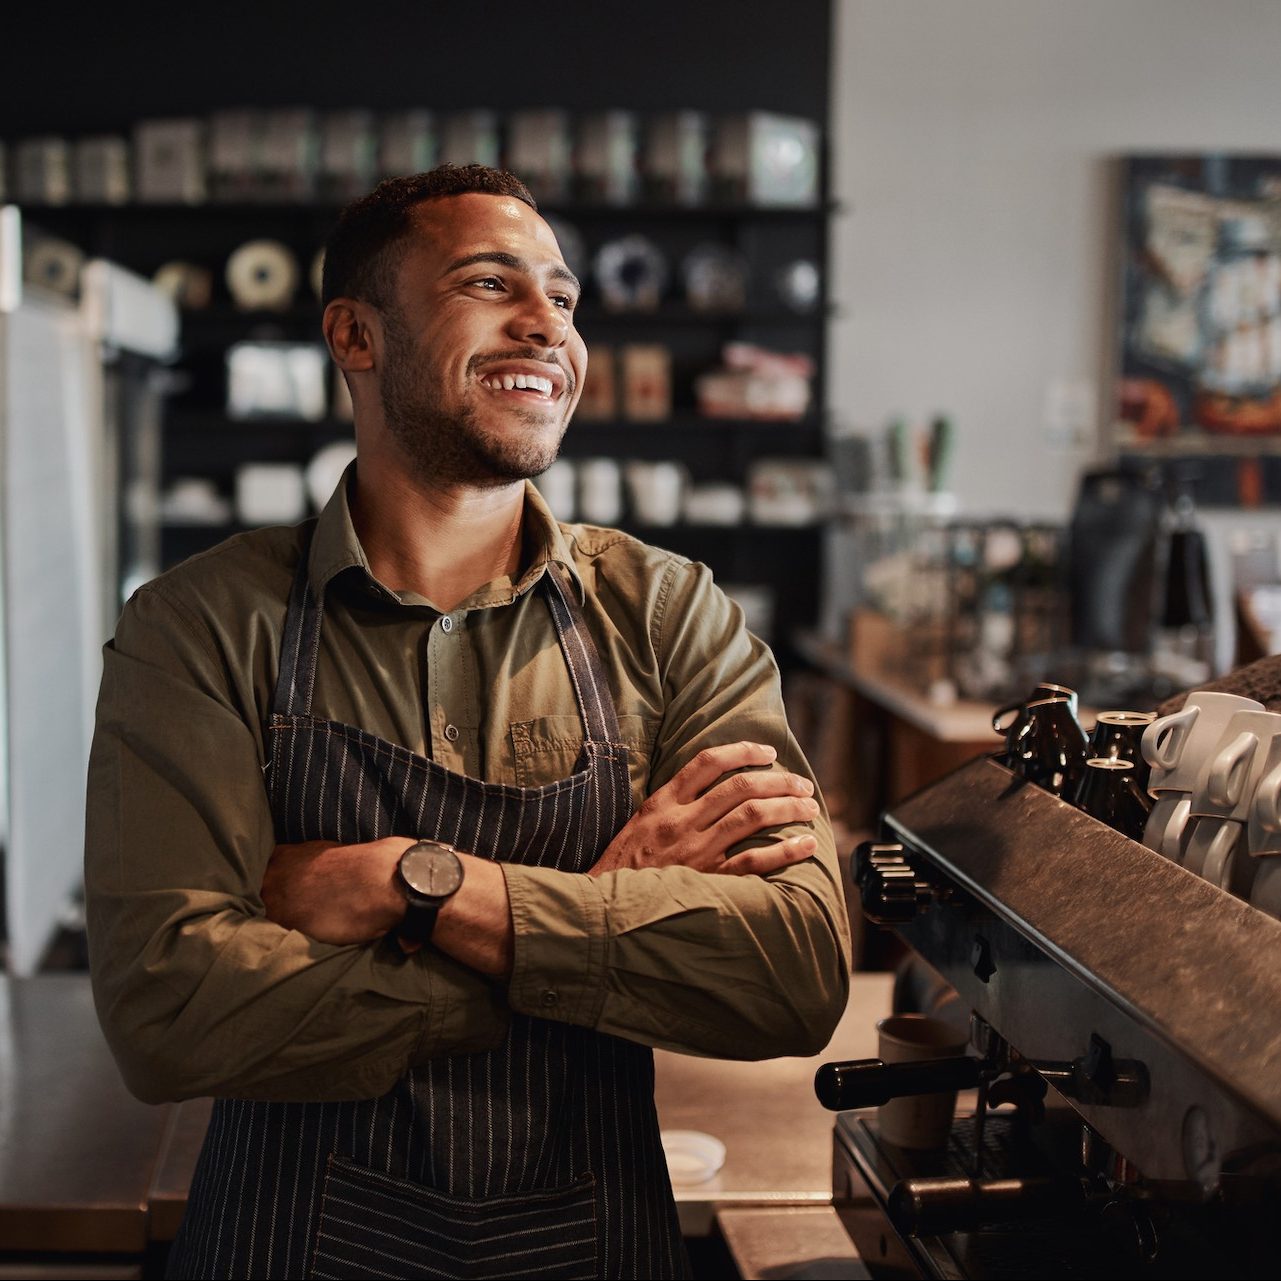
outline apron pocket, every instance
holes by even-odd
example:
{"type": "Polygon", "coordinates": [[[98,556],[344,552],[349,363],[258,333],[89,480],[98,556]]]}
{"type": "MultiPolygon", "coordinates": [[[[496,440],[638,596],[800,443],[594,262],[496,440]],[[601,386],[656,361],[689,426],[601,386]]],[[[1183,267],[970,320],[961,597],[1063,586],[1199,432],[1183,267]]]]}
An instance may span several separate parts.
{"type": "Polygon", "coordinates": [[[590,1174],[564,1187],[478,1201],[451,1195],[367,1169],[334,1155],[329,1156],[311,1273],[314,1278],[493,1278],[516,1277],[594,1278],[597,1274],[594,1178],[590,1174]]]}

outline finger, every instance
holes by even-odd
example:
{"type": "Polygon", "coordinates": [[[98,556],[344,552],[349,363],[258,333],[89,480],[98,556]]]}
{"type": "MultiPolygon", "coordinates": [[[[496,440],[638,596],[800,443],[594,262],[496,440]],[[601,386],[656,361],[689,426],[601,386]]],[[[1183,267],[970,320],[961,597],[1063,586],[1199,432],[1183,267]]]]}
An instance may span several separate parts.
{"type": "Polygon", "coordinates": [[[768,828],[813,820],[820,813],[818,803],[811,798],[795,797],[762,798],[745,801],[716,823],[708,833],[711,842],[724,850],[742,840],[760,833],[768,828]]]}
{"type": "Polygon", "coordinates": [[[808,778],[781,770],[753,770],[731,775],[708,790],[695,804],[693,813],[700,828],[709,828],[740,805],[758,799],[776,797],[811,797],[814,792],[814,785],[808,778]]]}
{"type": "Polygon", "coordinates": [[[812,834],[802,834],[768,845],[741,852],[727,859],[717,870],[720,874],[737,875],[764,875],[813,856],[817,852],[818,842],[812,834]]]}
{"type": "Polygon", "coordinates": [[[776,749],[770,745],[744,741],[704,749],[680,770],[667,785],[674,799],[687,805],[726,774],[739,769],[769,765],[774,761],[777,755],[776,749]]]}

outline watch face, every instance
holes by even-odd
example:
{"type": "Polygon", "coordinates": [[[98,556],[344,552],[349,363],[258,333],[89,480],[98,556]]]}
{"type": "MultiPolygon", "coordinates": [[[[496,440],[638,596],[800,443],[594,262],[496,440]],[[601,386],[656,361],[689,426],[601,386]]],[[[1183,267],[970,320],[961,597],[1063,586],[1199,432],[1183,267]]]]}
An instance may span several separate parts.
{"type": "Polygon", "coordinates": [[[443,898],[454,893],[462,883],[462,865],[454,851],[438,843],[423,841],[409,848],[402,857],[399,870],[409,888],[422,897],[443,898]]]}

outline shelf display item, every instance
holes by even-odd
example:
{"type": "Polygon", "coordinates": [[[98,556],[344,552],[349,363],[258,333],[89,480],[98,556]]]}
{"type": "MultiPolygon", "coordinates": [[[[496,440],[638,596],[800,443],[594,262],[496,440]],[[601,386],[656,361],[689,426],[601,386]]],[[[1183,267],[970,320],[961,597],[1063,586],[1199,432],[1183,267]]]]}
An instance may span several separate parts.
{"type": "Polygon", "coordinates": [[[572,174],[572,146],[568,113],[559,109],[513,111],[508,118],[508,132],[505,168],[518,175],[539,201],[562,202],[569,197],[572,174]]]}
{"type": "Polygon", "coordinates": [[[369,110],[357,109],[326,114],[321,121],[319,172],[319,186],[321,197],[333,200],[346,201],[365,195],[372,187],[375,173],[377,140],[373,114],[369,110]]]}
{"type": "Polygon", "coordinates": [[[811,207],[817,204],[819,187],[819,128],[813,121],[765,112],[747,112],[724,117],[717,121],[709,156],[714,192],[719,199],[771,207],[811,207]]]}
{"type": "Polygon", "coordinates": [[[681,262],[681,272],[687,301],[692,310],[707,313],[732,313],[742,311],[746,305],[750,269],[746,258],[740,253],[723,245],[706,243],[696,246],[681,262]]]}
{"type": "Polygon", "coordinates": [[[822,461],[784,458],[758,460],[750,467],[748,478],[748,504],[750,519],[758,525],[801,526],[820,521],[830,513],[834,495],[833,477],[830,466],[822,461]]]}
{"type": "Polygon", "coordinates": [[[207,141],[208,190],[212,199],[223,202],[252,200],[260,194],[258,164],[262,118],[261,113],[245,109],[216,111],[209,118],[207,141]]]}
{"type": "Polygon", "coordinates": [[[653,311],[658,307],[667,285],[669,271],[666,257],[654,242],[639,234],[631,234],[607,242],[599,248],[594,264],[595,276],[606,308],[615,312],[638,311],[653,311]]]}
{"type": "Polygon", "coordinates": [[[261,118],[258,160],[256,168],[258,194],[264,198],[283,201],[301,201],[313,199],[316,191],[319,156],[319,135],[316,114],[308,108],[267,111],[261,118]]]}
{"type": "Polygon", "coordinates": [[[645,462],[631,461],[625,464],[624,473],[633,516],[639,523],[656,526],[671,526],[679,521],[682,509],[682,497],[689,480],[689,473],[682,464],[672,461],[645,462]]]}
{"type": "Polygon", "coordinates": [[[430,110],[414,109],[389,114],[382,117],[378,130],[378,176],[384,178],[416,174],[431,170],[438,163],[439,141],[436,118],[430,110]]]}
{"type": "Polygon", "coordinates": [[[557,520],[568,521],[574,520],[576,507],[575,499],[578,480],[575,465],[567,459],[558,459],[533,481],[557,520]]]}
{"type": "Polygon", "coordinates": [[[65,205],[72,197],[70,146],[66,139],[53,136],[27,139],[15,144],[14,177],[15,196],[19,202],[42,205],[65,205]]]}
{"type": "Polygon", "coordinates": [[[799,315],[807,315],[816,311],[821,300],[822,278],[817,264],[807,259],[798,259],[784,266],[775,276],[775,286],[779,300],[791,311],[799,315]]]}
{"type": "Polygon", "coordinates": [[[296,522],[305,516],[307,508],[303,470],[294,464],[276,463],[251,463],[238,467],[235,478],[235,508],[237,519],[245,525],[296,522]]]}
{"type": "Polygon", "coordinates": [[[286,418],[319,421],[325,417],[325,388],[328,357],[324,349],[314,344],[256,341],[247,341],[232,345],[227,354],[227,415],[233,419],[286,418]]]}
{"type": "Polygon", "coordinates": [[[237,306],[243,310],[286,310],[292,304],[299,280],[299,268],[295,255],[283,244],[275,240],[263,239],[248,242],[233,252],[227,263],[225,277],[228,289],[237,306]]]}
{"type": "Polygon", "coordinates": [[[208,269],[193,263],[181,261],[172,261],[161,265],[153,275],[153,283],[171,298],[177,307],[185,311],[201,310],[208,307],[212,298],[213,286],[213,274],[208,269]]]}
{"type": "Polygon", "coordinates": [[[614,350],[610,346],[593,344],[590,349],[588,367],[583,382],[580,398],[575,411],[575,422],[602,422],[614,420],[618,415],[616,360],[614,350]]]}
{"type": "Polygon", "coordinates": [[[579,118],[575,158],[576,196],[586,202],[625,206],[635,202],[639,187],[638,154],[639,147],[637,118],[632,111],[612,110],[587,114],[579,118]]]}
{"type": "Polygon", "coordinates": [[[717,418],[797,421],[808,413],[811,400],[811,383],[815,368],[813,359],[803,353],[781,353],[743,343],[728,343],[723,350],[724,367],[702,373],[695,381],[695,391],[700,415],[717,418]]]}
{"type": "Polygon", "coordinates": [[[200,204],[207,198],[204,149],[205,143],[205,127],[202,120],[191,118],[142,121],[134,129],[135,182],[138,201],[147,203],[200,204]]]}
{"type": "Polygon", "coordinates": [[[304,476],[308,496],[315,511],[322,510],[335,491],[346,469],[356,458],[355,440],[339,440],[324,446],[314,454],[306,465],[304,476]]]}
{"type": "Polygon", "coordinates": [[[500,138],[498,115],[490,110],[448,112],[443,118],[441,128],[439,163],[449,163],[457,165],[480,164],[497,168],[500,158],[500,138]]]}
{"type": "Polygon", "coordinates": [[[563,260],[573,273],[582,280],[588,273],[590,265],[585,243],[581,234],[575,226],[564,219],[554,214],[545,214],[544,219],[555,235],[563,260]]]}
{"type": "Polygon", "coordinates": [[[23,278],[26,283],[72,298],[79,295],[80,274],[85,262],[85,254],[75,245],[61,239],[28,230],[22,249],[23,278]]]}
{"type": "Polygon", "coordinates": [[[83,138],[75,144],[73,155],[73,187],[76,200],[81,203],[112,205],[124,205],[130,200],[131,192],[128,142],[123,138],[112,136],[83,138]]]}
{"type": "Polygon", "coordinates": [[[658,203],[671,203],[684,206],[698,206],[706,201],[710,179],[707,161],[709,138],[709,119],[705,113],[694,111],[677,111],[658,115],[651,120],[647,128],[641,161],[643,190],[647,198],[658,203]]]}
{"type": "Polygon", "coordinates": [[[772,639],[776,603],[775,594],[769,587],[757,584],[725,583],[722,589],[726,595],[737,604],[744,614],[744,623],[749,631],[767,643],[772,639]]]}
{"type": "Polygon", "coordinates": [[[232,504],[220,494],[213,481],[204,477],[180,477],[175,479],[162,496],[160,502],[160,517],[167,525],[216,526],[227,524],[232,518],[232,504]]]}
{"type": "Polygon", "coordinates": [[[671,352],[665,347],[655,344],[627,344],[621,350],[622,382],[622,407],[624,419],[636,422],[664,421],[672,415],[672,394],[671,352]]]}
{"type": "Polygon", "coordinates": [[[613,458],[591,458],[582,460],[578,465],[578,510],[580,518],[591,523],[614,526],[621,519],[623,510],[621,467],[613,458]]]}
{"type": "Polygon", "coordinates": [[[683,516],[688,523],[721,526],[734,526],[742,522],[746,509],[746,498],[742,489],[736,485],[725,483],[710,483],[691,486],[685,492],[683,503],[683,516]]]}

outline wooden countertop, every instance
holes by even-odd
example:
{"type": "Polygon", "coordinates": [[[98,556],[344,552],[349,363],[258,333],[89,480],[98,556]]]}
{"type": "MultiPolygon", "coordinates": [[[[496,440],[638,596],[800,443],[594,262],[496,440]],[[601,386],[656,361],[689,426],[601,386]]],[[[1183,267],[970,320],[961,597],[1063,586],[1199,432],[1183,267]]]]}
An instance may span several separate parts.
{"type": "Polygon", "coordinates": [[[0,1251],[43,1251],[51,1249],[100,1253],[141,1253],[147,1245],[151,1180],[170,1110],[141,1104],[126,1091],[97,1023],[87,975],[53,975],[17,981],[0,976],[0,1251]]]}
{"type": "MultiPolygon", "coordinates": [[[[126,1092],[97,1023],[86,975],[55,975],[0,983],[0,1250],[38,1252],[52,1249],[107,1253],[140,1253],[149,1241],[171,1240],[177,1228],[209,1115],[208,1099],[158,1107],[140,1103],[126,1092]]],[[[850,1004],[827,1050],[812,1058],[789,1058],[743,1063],[656,1052],[656,1098],[662,1127],[712,1132],[727,1145],[724,1169],[710,1182],[675,1189],[682,1226],[691,1235],[707,1234],[719,1206],[825,1204],[831,1200],[831,1116],[815,1100],[812,1082],[817,1065],[831,1058],[868,1057],[875,1053],[875,1021],[889,1010],[892,977],[886,974],[853,975],[850,1004]]]]}

